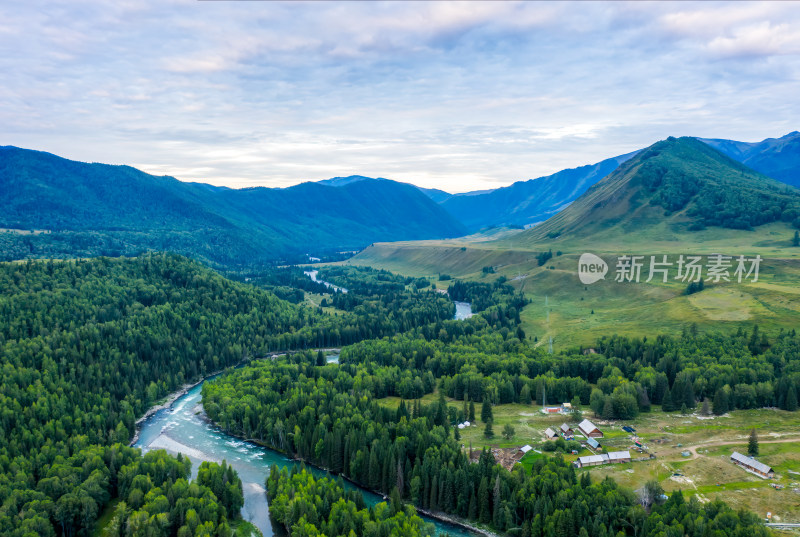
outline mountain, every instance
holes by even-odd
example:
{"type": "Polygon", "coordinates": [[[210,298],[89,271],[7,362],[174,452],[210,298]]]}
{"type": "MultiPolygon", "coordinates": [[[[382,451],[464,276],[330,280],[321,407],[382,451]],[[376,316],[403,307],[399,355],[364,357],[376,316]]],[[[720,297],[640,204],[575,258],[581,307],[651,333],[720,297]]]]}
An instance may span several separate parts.
{"type": "Polygon", "coordinates": [[[545,220],[568,205],[595,183],[610,173],[622,163],[631,158],[636,153],[629,153],[594,164],[561,171],[549,176],[514,183],[510,186],[488,191],[451,195],[440,204],[452,215],[461,222],[472,232],[490,226],[525,226],[545,220]]]}
{"type": "Polygon", "coordinates": [[[350,175],[352,176],[340,177],[336,177],[324,180],[317,181],[317,184],[335,187],[339,187],[349,185],[360,181],[369,180],[388,181],[384,178],[372,178],[364,176],[358,175],[350,175]]]}
{"type": "Polygon", "coordinates": [[[415,186],[365,178],[337,187],[308,182],[285,189],[264,188],[232,189],[153,176],[130,167],[74,162],[48,153],[0,146],[0,201],[4,208],[0,216],[0,227],[14,231],[0,234],[1,259],[134,254],[150,250],[170,250],[221,265],[237,265],[297,258],[306,252],[329,252],[346,249],[359,249],[373,242],[462,236],[466,229],[415,186]]]}
{"type": "MultiPolygon", "coordinates": [[[[383,178],[374,178],[358,175],[343,177],[336,177],[329,179],[317,181],[316,184],[338,187],[349,185],[361,181],[385,181],[398,183],[398,182],[383,178]]],[[[437,189],[432,189],[420,187],[409,183],[399,183],[402,184],[407,184],[416,188],[425,194],[436,203],[441,203],[445,200],[453,195],[447,192],[437,189]]]]}
{"type": "Polygon", "coordinates": [[[718,139],[699,139],[732,158],[763,174],[790,185],[800,188],[800,132],[795,131],[779,138],[769,138],[762,141],[752,143],[718,139]]]}
{"type": "Polygon", "coordinates": [[[640,234],[655,227],[664,232],[681,234],[713,226],[736,229],[750,229],[763,224],[783,220],[800,226],[800,191],[761,174],[730,158],[706,144],[693,138],[670,138],[648,147],[590,188],[567,208],[540,225],[515,236],[518,243],[542,241],[550,239],[577,237],[589,244],[593,238],[624,237],[630,234],[640,234]]]}
{"type": "MultiPolygon", "coordinates": [[[[445,209],[472,233],[485,228],[508,226],[514,227],[529,226],[542,222],[566,207],[593,185],[615,170],[621,164],[636,155],[638,150],[590,165],[560,171],[552,175],[535,179],[520,181],[506,187],[454,194],[435,189],[418,188],[445,209]]],[[[794,132],[777,139],[773,138],[754,143],[720,139],[698,139],[732,158],[765,175],[800,188],[800,133],[794,132]]],[[[341,186],[368,179],[363,176],[355,175],[347,177],[338,177],[319,182],[332,186],[341,186]]]]}

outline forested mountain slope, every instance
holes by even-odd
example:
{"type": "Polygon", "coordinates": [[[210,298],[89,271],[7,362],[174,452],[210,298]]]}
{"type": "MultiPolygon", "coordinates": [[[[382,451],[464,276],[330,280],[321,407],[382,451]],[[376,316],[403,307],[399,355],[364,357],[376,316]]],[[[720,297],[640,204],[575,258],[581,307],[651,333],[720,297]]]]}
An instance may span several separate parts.
{"type": "Polygon", "coordinates": [[[515,236],[515,241],[526,242],[568,237],[589,241],[592,236],[606,238],[613,236],[630,241],[633,235],[641,234],[656,227],[678,235],[712,226],[747,230],[763,224],[779,221],[800,224],[800,191],[752,170],[693,138],[669,138],[644,150],[592,187],[568,207],[542,224],[515,236]]]}
{"type": "MultiPolygon", "coordinates": [[[[146,409],[185,383],[269,351],[342,344],[393,333],[453,316],[453,304],[439,293],[407,291],[401,282],[393,300],[377,300],[356,293],[350,310],[335,315],[285,302],[257,287],[234,282],[181,256],[158,254],[136,258],[63,261],[31,261],[0,264],[0,452],[0,536],[86,535],[103,507],[114,497],[128,502],[116,515],[122,528],[131,519],[139,520],[126,536],[148,536],[147,524],[163,525],[158,513],[167,513],[171,535],[185,519],[175,514],[177,500],[185,498],[183,515],[189,507],[201,514],[197,524],[213,523],[209,534],[227,537],[227,521],[239,513],[229,494],[220,492],[212,504],[203,499],[207,488],[187,486],[188,465],[153,453],[142,459],[135,450],[125,447],[134,430],[135,421],[146,409]],[[169,494],[170,502],[146,493],[156,487],[169,494]],[[146,517],[136,514],[141,508],[149,511],[146,517]]],[[[230,471],[210,466],[207,472],[230,471]]]]}
{"type": "Polygon", "coordinates": [[[518,226],[530,225],[545,220],[567,206],[591,186],[616,169],[619,165],[632,157],[635,152],[604,160],[598,163],[560,171],[552,175],[530,180],[516,182],[509,186],[483,193],[456,194],[445,199],[441,203],[446,210],[464,224],[471,231],[476,231],[484,227],[509,225],[518,226]]]}
{"type": "Polygon", "coordinates": [[[184,183],[170,177],[155,177],[130,167],[74,162],[47,153],[0,146],[0,201],[4,208],[0,217],[0,227],[17,231],[0,234],[0,261],[30,257],[76,257],[134,255],[148,251],[172,251],[219,265],[244,265],[298,258],[304,254],[359,249],[375,241],[453,237],[464,233],[464,228],[445,211],[415,187],[391,181],[363,180],[337,188],[309,182],[285,189],[251,188],[238,190],[195,183],[184,183]],[[46,233],[25,234],[31,230],[42,230],[46,233]]]}

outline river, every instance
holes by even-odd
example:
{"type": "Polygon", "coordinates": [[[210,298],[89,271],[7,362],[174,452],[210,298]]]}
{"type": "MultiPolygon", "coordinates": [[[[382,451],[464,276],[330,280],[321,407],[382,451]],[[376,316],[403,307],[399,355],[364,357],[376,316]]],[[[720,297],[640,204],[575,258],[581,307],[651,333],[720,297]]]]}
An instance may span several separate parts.
{"type": "MultiPolygon", "coordinates": [[[[275,464],[279,467],[289,467],[301,464],[275,451],[223,433],[204,418],[201,401],[202,383],[193,387],[184,395],[175,400],[171,407],[160,410],[142,422],[138,438],[134,445],[145,452],[154,449],[164,449],[173,454],[182,453],[192,459],[192,478],[196,477],[201,460],[220,462],[224,459],[236,469],[242,481],[245,500],[241,515],[260,529],[264,536],[285,535],[284,529],[278,524],[273,525],[269,516],[264,484],[271,465],[275,464]]],[[[425,521],[434,523],[439,533],[459,537],[475,537],[479,535],[458,526],[424,516],[425,521]]],[[[380,496],[345,481],[346,486],[360,491],[369,506],[384,500],[380,496]]],[[[325,472],[308,467],[319,477],[324,476],[325,472]]],[[[329,356],[328,362],[338,362],[338,356],[329,356]]]]}
{"type": "MultiPolygon", "coordinates": [[[[463,320],[468,319],[473,316],[471,305],[469,302],[454,301],[456,308],[454,319],[457,320],[463,320]]],[[[308,276],[312,281],[324,284],[327,288],[344,293],[349,291],[345,288],[337,286],[329,282],[317,279],[318,270],[310,270],[303,273],[308,276]]],[[[446,294],[446,291],[439,290],[442,292],[446,294]]]]}
{"type": "Polygon", "coordinates": [[[464,320],[469,318],[473,316],[471,305],[469,302],[454,301],[456,308],[455,316],[455,320],[464,320]]]}
{"type": "Polygon", "coordinates": [[[329,282],[317,279],[318,270],[312,270],[308,271],[304,271],[305,275],[309,276],[312,281],[317,282],[324,284],[328,288],[334,291],[338,291],[346,294],[349,291],[345,288],[337,286],[329,282]]]}

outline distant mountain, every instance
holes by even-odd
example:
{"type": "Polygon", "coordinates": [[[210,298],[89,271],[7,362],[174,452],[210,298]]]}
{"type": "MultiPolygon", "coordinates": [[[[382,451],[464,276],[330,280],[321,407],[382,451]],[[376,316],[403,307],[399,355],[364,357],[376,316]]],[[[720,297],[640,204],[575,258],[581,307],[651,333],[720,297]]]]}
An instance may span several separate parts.
{"type": "Polygon", "coordinates": [[[643,233],[654,226],[679,233],[690,232],[713,226],[741,229],[751,229],[756,226],[781,220],[800,224],[800,191],[754,171],[694,138],[668,138],[642,151],[589,189],[568,207],[545,222],[516,236],[518,242],[540,242],[557,238],[579,237],[589,243],[592,237],[624,236],[634,233],[643,233]]]}
{"type": "Polygon", "coordinates": [[[364,176],[358,175],[350,175],[352,176],[340,177],[336,177],[324,180],[316,181],[317,184],[335,187],[339,187],[349,185],[353,183],[366,180],[388,181],[384,178],[372,178],[364,176]]]}
{"type": "Polygon", "coordinates": [[[490,191],[455,194],[445,199],[441,204],[451,214],[473,232],[483,228],[495,226],[524,226],[540,222],[555,214],[577,198],[591,186],[636,154],[635,152],[604,160],[595,164],[560,171],[552,175],[535,179],[517,182],[509,186],[490,191]]]}
{"type": "MultiPolygon", "coordinates": [[[[318,181],[315,183],[330,186],[339,187],[366,180],[380,181],[399,182],[384,178],[374,178],[358,175],[343,177],[336,177],[329,179],[318,181]]],[[[441,203],[453,195],[449,193],[438,189],[432,189],[420,187],[409,183],[399,183],[402,184],[407,184],[416,188],[425,194],[436,203],[441,203]]]]}
{"type": "Polygon", "coordinates": [[[795,131],[780,138],[769,138],[762,141],[752,143],[718,139],[698,139],[732,158],[763,174],[790,185],[800,188],[800,132],[795,131]]]}
{"type": "Polygon", "coordinates": [[[361,248],[373,242],[453,237],[465,234],[464,227],[416,187],[391,181],[362,179],[337,187],[308,182],[285,189],[255,188],[237,190],[149,175],[131,167],[75,162],[48,153],[0,146],[0,228],[16,230],[0,234],[0,258],[127,255],[149,250],[170,250],[221,265],[238,265],[296,258],[302,254],[361,248]],[[46,233],[29,234],[24,231],[45,229],[46,233]]]}
{"type": "MultiPolygon", "coordinates": [[[[566,207],[593,185],[615,170],[621,164],[636,155],[638,150],[593,164],[572,169],[566,169],[549,176],[516,182],[506,187],[454,194],[435,189],[418,188],[436,202],[440,204],[472,233],[483,229],[501,226],[530,226],[544,221],[566,207]]],[[[718,139],[698,139],[751,168],[784,183],[800,188],[800,133],[794,132],[777,139],[771,138],[755,143],[718,139]]],[[[338,177],[318,182],[332,186],[341,186],[368,179],[363,176],[355,175],[347,177],[338,177]]]]}

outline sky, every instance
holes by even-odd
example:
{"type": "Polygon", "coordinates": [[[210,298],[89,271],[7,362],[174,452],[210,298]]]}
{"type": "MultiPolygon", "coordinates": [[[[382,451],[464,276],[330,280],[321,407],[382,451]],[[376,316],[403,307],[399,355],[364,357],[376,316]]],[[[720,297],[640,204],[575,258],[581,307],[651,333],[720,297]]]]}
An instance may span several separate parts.
{"type": "Polygon", "coordinates": [[[0,2],[0,144],[47,151],[75,160],[131,165],[152,174],[233,187],[264,186],[278,187],[354,174],[388,178],[453,192],[495,188],[623,154],[670,136],[685,135],[755,141],[800,129],[800,3],[792,2],[429,2],[258,2],[162,0],[43,1],[0,2]]]}

